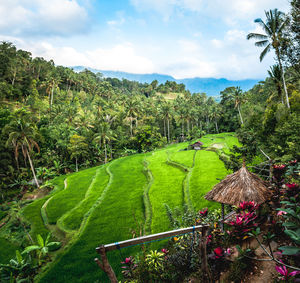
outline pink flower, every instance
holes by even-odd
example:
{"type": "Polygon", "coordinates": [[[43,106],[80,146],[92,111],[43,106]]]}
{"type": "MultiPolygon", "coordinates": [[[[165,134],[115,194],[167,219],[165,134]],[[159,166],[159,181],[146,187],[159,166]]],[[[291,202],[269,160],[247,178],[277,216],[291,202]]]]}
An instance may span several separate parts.
{"type": "Polygon", "coordinates": [[[225,252],[226,255],[230,255],[231,253],[231,249],[229,248],[227,248],[225,252]]]}
{"type": "Polygon", "coordinates": [[[120,263],[125,264],[132,264],[132,257],[130,256],[129,258],[125,258],[125,261],[120,263]]]}
{"type": "Polygon", "coordinates": [[[279,211],[277,214],[277,216],[279,216],[287,214],[287,212],[283,211],[279,211]]]}
{"type": "Polygon", "coordinates": [[[282,275],[284,276],[280,279],[283,280],[287,281],[290,278],[288,277],[293,277],[297,275],[298,274],[300,274],[300,271],[295,271],[288,273],[288,268],[287,270],[286,266],[275,266],[276,271],[282,275]]]}
{"type": "Polygon", "coordinates": [[[161,252],[165,254],[167,254],[169,251],[168,250],[163,248],[162,250],[161,248],[161,252]]]}
{"type": "Polygon", "coordinates": [[[131,262],[131,258],[126,258],[125,261],[125,263],[127,263],[131,262]]]}

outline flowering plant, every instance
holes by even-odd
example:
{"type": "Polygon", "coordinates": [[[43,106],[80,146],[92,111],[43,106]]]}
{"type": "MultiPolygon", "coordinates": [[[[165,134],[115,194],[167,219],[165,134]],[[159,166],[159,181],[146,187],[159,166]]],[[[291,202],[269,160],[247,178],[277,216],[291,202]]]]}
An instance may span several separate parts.
{"type": "Polygon", "coordinates": [[[123,274],[125,278],[131,278],[133,275],[134,268],[135,270],[137,266],[134,262],[134,258],[131,256],[129,257],[124,259],[126,260],[120,263],[125,264],[120,268],[124,269],[122,270],[122,274],[123,274]]]}
{"type": "Polygon", "coordinates": [[[240,207],[245,208],[249,207],[252,209],[249,211],[242,210],[240,213],[236,215],[236,219],[232,221],[225,223],[232,227],[231,236],[235,236],[237,238],[244,239],[248,238],[247,233],[249,233],[253,228],[257,227],[257,223],[254,222],[257,217],[255,210],[257,206],[254,202],[241,202],[240,207]]]}
{"type": "Polygon", "coordinates": [[[200,216],[204,217],[207,216],[208,212],[208,209],[206,208],[198,212],[200,216]]]}
{"type": "MultiPolygon", "coordinates": [[[[282,275],[279,279],[286,282],[289,282],[290,279],[293,279],[291,278],[297,275],[300,274],[300,271],[293,271],[289,273],[287,267],[283,265],[281,266],[275,266],[276,271],[282,275]]],[[[295,280],[291,281],[294,282],[294,281],[295,280]]]]}
{"type": "Polygon", "coordinates": [[[240,210],[246,211],[245,210],[249,211],[253,211],[258,209],[259,207],[260,206],[253,201],[243,201],[241,202],[240,203],[238,207],[239,211],[240,210]]]}

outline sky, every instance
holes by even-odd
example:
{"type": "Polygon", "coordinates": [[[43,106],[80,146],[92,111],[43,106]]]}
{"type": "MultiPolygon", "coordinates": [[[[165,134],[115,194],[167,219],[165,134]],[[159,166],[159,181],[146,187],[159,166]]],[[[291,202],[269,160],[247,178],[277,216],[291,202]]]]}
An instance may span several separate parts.
{"type": "Polygon", "coordinates": [[[233,80],[246,79],[264,79],[270,66],[274,64],[274,55],[271,51],[261,63],[258,57],[262,49],[254,46],[254,41],[246,39],[246,35],[251,32],[263,32],[253,21],[257,18],[265,19],[264,11],[276,8],[287,13],[289,9],[289,0],[284,0],[0,0],[0,41],[10,41],[18,48],[30,51],[34,57],[42,57],[48,60],[53,59],[56,65],[73,66],[79,65],[104,70],[123,71],[133,73],[157,73],[170,75],[177,79],[197,77],[204,77],[225,78],[233,80]]]}

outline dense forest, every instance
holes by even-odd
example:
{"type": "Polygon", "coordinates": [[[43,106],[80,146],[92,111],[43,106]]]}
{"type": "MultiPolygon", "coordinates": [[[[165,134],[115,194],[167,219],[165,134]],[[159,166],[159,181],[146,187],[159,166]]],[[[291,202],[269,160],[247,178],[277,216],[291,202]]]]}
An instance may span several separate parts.
{"type": "MultiPolygon", "coordinates": [[[[53,61],[47,61],[42,58],[33,58],[30,52],[18,49],[11,42],[2,42],[0,46],[0,94],[1,104],[0,115],[1,119],[0,168],[1,182],[0,186],[2,198],[26,189],[35,183],[38,185],[44,180],[59,174],[106,162],[124,155],[151,150],[166,144],[200,137],[206,133],[214,133],[236,131],[244,147],[238,151],[250,160],[262,150],[273,158],[296,158],[299,153],[299,134],[300,122],[299,114],[300,94],[299,65],[299,17],[297,3],[293,1],[291,14],[287,19],[281,14],[277,15],[279,22],[277,27],[280,31],[272,31],[270,27],[266,26],[266,35],[249,34],[247,39],[258,38],[257,46],[267,45],[260,57],[261,61],[270,49],[274,49],[276,56],[276,64],[270,67],[268,78],[256,85],[249,92],[244,92],[236,85],[221,91],[221,100],[217,102],[203,93],[190,93],[183,84],[170,81],[159,85],[156,80],[149,84],[111,78],[105,78],[99,73],[95,74],[87,70],[77,73],[69,68],[55,65],[53,61]]],[[[266,25],[262,20],[259,24],[266,25]]]]}

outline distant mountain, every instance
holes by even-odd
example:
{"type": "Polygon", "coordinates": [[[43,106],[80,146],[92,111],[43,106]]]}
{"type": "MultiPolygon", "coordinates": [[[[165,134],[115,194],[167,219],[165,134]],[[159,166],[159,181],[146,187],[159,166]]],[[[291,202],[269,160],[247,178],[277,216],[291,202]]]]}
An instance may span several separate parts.
{"type": "Polygon", "coordinates": [[[219,79],[213,78],[197,78],[176,79],[171,76],[154,73],[152,74],[136,74],[124,72],[116,71],[111,71],[99,70],[91,68],[80,66],[71,67],[74,71],[79,72],[86,68],[95,73],[100,72],[105,77],[117,78],[121,80],[124,78],[125,79],[133,81],[137,81],[141,83],[150,83],[154,80],[156,80],[160,83],[165,83],[167,80],[185,84],[187,89],[192,93],[201,93],[203,92],[210,96],[218,96],[221,91],[228,87],[235,86],[240,86],[242,90],[246,91],[252,88],[252,87],[261,80],[245,79],[247,80],[228,80],[224,78],[219,79]]]}

